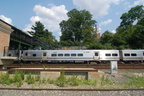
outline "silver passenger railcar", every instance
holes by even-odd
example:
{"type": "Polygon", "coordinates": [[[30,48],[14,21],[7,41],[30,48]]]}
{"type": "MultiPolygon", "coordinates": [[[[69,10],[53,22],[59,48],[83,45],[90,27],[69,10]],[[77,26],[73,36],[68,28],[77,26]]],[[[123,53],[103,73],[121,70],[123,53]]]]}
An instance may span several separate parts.
{"type": "MultiPolygon", "coordinates": [[[[119,61],[144,61],[144,50],[24,50],[19,52],[22,55],[19,55],[19,58],[24,61],[31,61],[29,62],[38,61],[55,62],[55,61],[60,62],[67,61],[65,62],[69,61],[67,62],[75,61],[73,62],[77,61],[92,62],[97,62],[110,61],[114,60],[117,61],[121,60],[119,61]]],[[[11,51],[9,54],[9,56],[14,56],[14,51],[11,51]]],[[[18,54],[17,51],[16,53],[18,54]]]]}
{"type": "Polygon", "coordinates": [[[120,60],[125,61],[144,61],[144,50],[120,50],[120,60]]]}
{"type": "Polygon", "coordinates": [[[47,62],[56,61],[85,61],[92,62],[90,61],[97,62],[106,61],[115,60],[119,60],[119,51],[117,50],[25,50],[23,53],[22,60],[25,61],[49,61],[47,62]]]}

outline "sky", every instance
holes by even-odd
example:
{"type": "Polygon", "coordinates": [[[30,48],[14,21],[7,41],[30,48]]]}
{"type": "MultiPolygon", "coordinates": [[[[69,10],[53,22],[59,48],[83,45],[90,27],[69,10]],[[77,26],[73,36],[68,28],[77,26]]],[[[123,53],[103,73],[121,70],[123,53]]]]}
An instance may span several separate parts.
{"type": "Polygon", "coordinates": [[[0,3],[0,19],[1,19],[14,26],[24,31],[31,31],[32,24],[33,25],[35,25],[35,21],[40,21],[43,25],[44,23],[45,28],[52,32],[56,39],[59,40],[59,38],[61,34],[61,32],[59,24],[62,20],[68,20],[67,13],[68,12],[75,8],[78,10],[82,10],[86,9],[87,10],[91,13],[93,17],[92,19],[97,21],[98,32],[102,35],[107,30],[113,33],[117,32],[114,30],[119,26],[121,21],[120,16],[121,18],[122,14],[128,12],[131,8],[136,6],[139,5],[144,5],[144,0],[2,0],[0,3]]]}

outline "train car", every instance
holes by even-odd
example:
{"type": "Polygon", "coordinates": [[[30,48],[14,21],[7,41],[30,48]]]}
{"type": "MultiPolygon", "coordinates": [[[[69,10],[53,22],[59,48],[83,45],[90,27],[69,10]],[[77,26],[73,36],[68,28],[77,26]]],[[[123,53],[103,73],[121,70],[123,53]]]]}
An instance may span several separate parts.
{"type": "Polygon", "coordinates": [[[120,50],[120,60],[125,61],[143,61],[144,59],[144,50],[120,50]]]}
{"type": "Polygon", "coordinates": [[[49,50],[47,51],[48,55],[47,53],[47,59],[51,61],[54,61],[52,60],[57,61],[93,61],[94,59],[94,51],[90,50],[49,50]]]}
{"type": "Polygon", "coordinates": [[[47,51],[45,50],[23,50],[22,59],[22,61],[38,61],[47,60],[47,56],[46,58],[47,54],[47,51]]]}
{"type": "Polygon", "coordinates": [[[119,60],[119,51],[117,50],[26,50],[23,52],[23,56],[22,60],[25,61],[49,61],[47,62],[57,61],[61,62],[66,61],[79,61],[94,62],[108,61],[113,60],[117,60],[115,61],[119,60]]]}
{"type": "Polygon", "coordinates": [[[118,61],[120,57],[119,56],[119,50],[99,50],[99,53],[100,57],[99,55],[100,59],[98,60],[103,61],[118,61]]]}
{"type": "MultiPolygon", "coordinates": [[[[37,61],[54,62],[75,62],[79,61],[88,62],[94,62],[117,61],[125,61],[129,62],[140,61],[144,61],[144,50],[113,50],[25,50],[18,52],[22,55],[19,55],[19,60],[26,61],[31,61],[29,62],[37,61]]],[[[14,55],[14,51],[11,51],[9,54],[9,56],[13,56],[14,55]]]]}
{"type": "Polygon", "coordinates": [[[100,56],[95,56],[95,55],[97,51],[91,50],[26,50],[23,52],[23,56],[22,60],[25,61],[61,61],[59,62],[64,61],[98,61],[99,57],[100,56]]]}

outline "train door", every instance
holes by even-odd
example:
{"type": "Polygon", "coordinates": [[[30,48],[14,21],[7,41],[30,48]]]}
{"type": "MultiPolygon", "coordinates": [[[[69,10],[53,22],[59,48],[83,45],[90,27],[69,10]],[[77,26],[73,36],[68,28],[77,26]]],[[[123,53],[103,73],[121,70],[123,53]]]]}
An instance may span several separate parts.
{"type": "Polygon", "coordinates": [[[144,60],[144,50],[143,52],[143,62],[144,60]]]}
{"type": "Polygon", "coordinates": [[[43,60],[47,60],[47,52],[42,52],[42,58],[43,60]]]}
{"type": "Polygon", "coordinates": [[[99,61],[100,57],[100,53],[97,51],[95,51],[94,54],[94,60],[99,61]]]}

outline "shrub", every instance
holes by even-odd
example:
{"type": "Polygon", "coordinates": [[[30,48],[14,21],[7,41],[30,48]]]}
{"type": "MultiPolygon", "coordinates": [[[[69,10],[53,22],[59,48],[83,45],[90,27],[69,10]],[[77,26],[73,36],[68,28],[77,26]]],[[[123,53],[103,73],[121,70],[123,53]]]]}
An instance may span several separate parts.
{"type": "Polygon", "coordinates": [[[30,72],[27,76],[26,81],[28,84],[34,84],[35,83],[35,79],[31,74],[30,72]]]}
{"type": "Polygon", "coordinates": [[[21,81],[24,80],[24,72],[18,71],[16,71],[13,76],[13,81],[16,85],[18,87],[22,86],[23,82],[21,81]]]}
{"type": "Polygon", "coordinates": [[[64,87],[65,82],[66,84],[66,80],[65,73],[63,72],[61,72],[61,75],[57,78],[55,82],[57,86],[62,87],[64,87]]]}
{"type": "Polygon", "coordinates": [[[9,73],[5,73],[7,74],[1,74],[0,79],[1,77],[0,82],[2,84],[10,85],[12,83],[12,79],[10,78],[9,77],[9,73]]]}
{"type": "Polygon", "coordinates": [[[41,81],[41,83],[47,83],[46,77],[45,79],[44,77],[41,81]]]}
{"type": "Polygon", "coordinates": [[[73,77],[69,78],[67,82],[69,82],[67,83],[73,86],[77,86],[80,85],[80,84],[82,80],[78,79],[77,76],[71,76],[73,77]]]}
{"type": "Polygon", "coordinates": [[[144,79],[144,75],[140,76],[130,75],[124,75],[128,78],[132,80],[125,82],[125,86],[128,87],[144,87],[144,81],[143,83],[144,79]]]}
{"type": "Polygon", "coordinates": [[[108,85],[108,84],[112,85],[113,83],[108,77],[103,75],[103,76],[101,80],[101,85],[108,85]]]}

